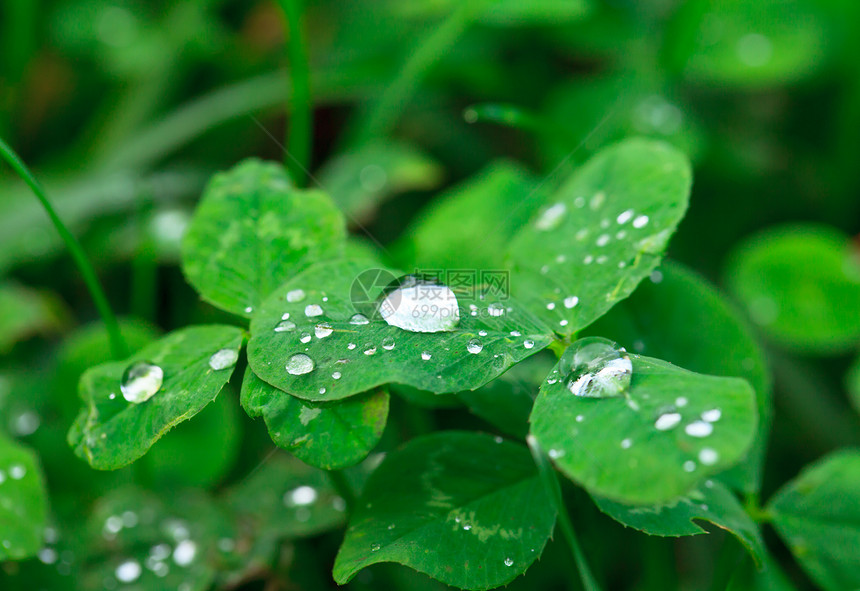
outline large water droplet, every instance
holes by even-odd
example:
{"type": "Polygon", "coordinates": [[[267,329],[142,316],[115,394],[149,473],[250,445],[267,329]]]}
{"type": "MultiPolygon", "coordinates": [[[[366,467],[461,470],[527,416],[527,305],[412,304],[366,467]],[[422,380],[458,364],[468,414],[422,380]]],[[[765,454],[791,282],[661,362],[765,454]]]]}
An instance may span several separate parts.
{"type": "Polygon", "coordinates": [[[209,364],[210,368],[217,371],[229,368],[234,366],[238,359],[238,351],[230,348],[225,348],[218,351],[211,356],[209,360],[209,364]]]}
{"type": "Polygon", "coordinates": [[[296,354],[291,356],[286,365],[286,368],[289,374],[294,375],[302,375],[311,372],[314,368],[314,362],[310,357],[304,354],[296,354]]]}
{"type": "Polygon", "coordinates": [[[476,339],[471,339],[467,345],[467,351],[472,354],[477,354],[481,352],[483,348],[483,345],[480,340],[476,339]]]}
{"type": "Polygon", "coordinates": [[[459,323],[459,306],[456,296],[449,287],[433,279],[412,275],[406,275],[387,288],[379,305],[379,313],[388,324],[411,332],[426,333],[433,333],[453,330],[459,323]]]}
{"type": "Polygon", "coordinates": [[[145,361],[139,361],[128,366],[122,376],[120,388],[124,398],[128,401],[136,404],[144,402],[152,397],[161,387],[163,383],[164,373],[161,367],[145,361]]]}
{"type": "Polygon", "coordinates": [[[625,350],[612,341],[597,337],[591,337],[577,341],[565,352],[559,362],[562,373],[567,375],[567,388],[576,396],[592,398],[604,398],[622,396],[630,386],[632,374],[632,364],[625,350]]]}
{"type": "Polygon", "coordinates": [[[315,336],[320,339],[327,337],[332,334],[333,328],[331,324],[327,322],[323,322],[315,325],[315,336]]]}
{"type": "Polygon", "coordinates": [[[432,354],[428,351],[422,351],[421,356],[422,360],[428,361],[432,358],[432,354]]]}

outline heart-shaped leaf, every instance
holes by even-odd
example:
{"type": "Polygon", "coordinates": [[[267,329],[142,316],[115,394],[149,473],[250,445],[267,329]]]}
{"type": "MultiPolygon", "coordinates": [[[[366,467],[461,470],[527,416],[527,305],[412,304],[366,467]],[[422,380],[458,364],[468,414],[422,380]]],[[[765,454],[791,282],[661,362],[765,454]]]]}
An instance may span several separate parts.
{"type": "Polygon", "coordinates": [[[387,457],[367,482],[334,564],[334,579],[344,585],[361,569],[375,563],[394,562],[406,565],[443,582],[464,589],[489,589],[506,584],[525,571],[540,555],[552,532],[556,515],[553,503],[542,484],[529,452],[525,447],[483,434],[466,432],[441,432],[413,440],[387,457]]]}
{"type": "Polygon", "coordinates": [[[33,452],[0,434],[0,561],[9,560],[20,560],[33,555],[39,550],[42,544],[47,512],[47,499],[40,467],[36,456],[33,452]]]}
{"type": "Polygon", "coordinates": [[[77,455],[86,460],[96,469],[113,470],[129,464],[145,454],[151,445],[175,425],[194,416],[215,398],[230,378],[243,338],[242,330],[231,326],[213,325],[191,327],[174,332],[145,347],[125,361],[107,363],[90,369],[80,378],[79,393],[85,405],[69,432],[68,438],[77,455]],[[125,371],[139,362],[160,369],[164,380],[152,398],[137,404],[126,400],[121,390],[125,371]],[[224,365],[224,358],[231,362],[224,365]]]}
{"type": "Polygon", "coordinates": [[[686,211],[691,183],[690,166],[685,156],[667,144],[634,138],[605,149],[589,160],[559,188],[530,224],[521,230],[511,243],[509,253],[512,291],[560,334],[571,335],[600,317],[617,302],[627,297],[658,264],[669,239],[686,211]]]}
{"type": "Polygon", "coordinates": [[[860,451],[853,449],[835,453],[802,471],[796,479],[786,485],[772,498],[767,508],[775,528],[806,572],[825,590],[832,591],[860,588],[860,467],[860,451]]]}
{"type": "Polygon", "coordinates": [[[714,288],[701,277],[677,263],[666,261],[653,273],[650,281],[644,281],[632,296],[617,306],[585,331],[582,336],[599,335],[613,340],[636,352],[658,358],[695,372],[713,375],[742,377],[752,385],[756,393],[759,426],[754,443],[747,458],[721,477],[740,490],[751,492],[759,489],[766,442],[772,411],[770,379],[762,351],[749,328],[714,288]],[[702,338],[702,326],[707,327],[707,338],[702,338]]]}
{"type": "Polygon", "coordinates": [[[656,505],[626,505],[594,496],[595,502],[602,511],[614,519],[625,525],[652,535],[665,536],[684,536],[708,533],[694,521],[707,521],[729,532],[736,537],[759,565],[763,564],[766,551],[759,529],[730,490],[718,481],[709,479],[683,496],[666,504],[656,505]]]}
{"type": "MultiPolygon", "coordinates": [[[[456,287],[456,302],[427,301],[418,312],[448,321],[454,303],[459,305],[459,323],[453,330],[433,333],[414,332],[390,325],[375,314],[376,302],[383,290],[396,275],[385,269],[374,269],[361,262],[341,260],[316,265],[274,291],[252,320],[248,354],[249,363],[255,374],[273,386],[304,399],[318,401],[341,399],[392,382],[407,384],[426,391],[444,393],[477,388],[501,374],[512,365],[546,347],[551,340],[551,331],[514,300],[476,292],[477,286],[456,287]],[[359,321],[355,321],[356,305],[367,313],[359,321]]],[[[405,295],[399,305],[408,308],[410,303],[405,295]]]]}
{"type": "Polygon", "coordinates": [[[735,252],[726,273],[727,283],[732,292],[745,306],[751,319],[781,343],[798,349],[821,353],[840,352],[854,347],[860,337],[860,263],[852,250],[850,238],[835,229],[815,226],[789,226],[770,229],[739,246],[735,252]]]}
{"type": "Polygon", "coordinates": [[[237,315],[250,316],[260,303],[273,289],[317,260],[342,255],[345,230],[343,218],[328,196],[318,191],[299,189],[292,185],[282,165],[249,158],[228,171],[215,175],[209,184],[188,228],[183,245],[182,269],[189,283],[210,303],[237,315]]]}
{"type": "Polygon", "coordinates": [[[327,470],[339,469],[355,464],[365,458],[378,442],[386,424],[389,402],[389,394],[383,389],[352,397],[346,400],[326,403],[312,402],[295,397],[272,386],[260,379],[248,368],[244,377],[241,394],[242,406],[251,417],[263,416],[273,441],[306,463],[327,470]]]}
{"type": "Polygon", "coordinates": [[[729,468],[746,454],[756,431],[755,393],[743,379],[709,376],[690,372],[657,359],[630,355],[632,378],[628,390],[621,395],[605,398],[578,397],[570,388],[574,377],[568,373],[569,357],[578,346],[574,343],[542,385],[530,419],[532,433],[562,472],[594,494],[627,504],[658,504],[680,497],[705,478],[729,468]]]}

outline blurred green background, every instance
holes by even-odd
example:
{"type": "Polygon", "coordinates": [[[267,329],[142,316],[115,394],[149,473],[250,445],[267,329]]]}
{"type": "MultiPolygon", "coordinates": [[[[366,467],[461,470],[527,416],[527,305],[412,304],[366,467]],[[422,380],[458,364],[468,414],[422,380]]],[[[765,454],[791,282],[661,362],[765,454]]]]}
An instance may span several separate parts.
{"type": "MultiPolygon", "coordinates": [[[[356,250],[378,241],[403,265],[418,261],[403,233],[433,197],[503,158],[520,163],[510,174],[552,184],[605,145],[634,134],[661,138],[685,150],[696,168],[691,208],[670,246],[669,256],[692,267],[729,293],[763,338],[774,377],[776,413],[765,475],[765,497],[807,463],[838,447],[860,444],[860,364],[849,370],[860,338],[860,275],[857,271],[860,192],[860,3],[854,0],[550,0],[478,2],[446,0],[310,0],[304,13],[314,102],[311,183],[328,191],[351,218],[356,250]],[[377,106],[392,83],[404,86],[379,123],[377,106]]],[[[124,330],[131,342],[145,342],[158,332],[225,317],[199,301],[178,270],[179,241],[208,176],[250,155],[282,161],[290,91],[282,16],[275,2],[199,0],[180,1],[4,0],[0,4],[0,133],[35,171],[99,271],[113,306],[127,321],[124,330]]],[[[7,167],[0,169],[0,428],[38,450],[48,480],[55,520],[66,522],[110,488],[134,484],[158,491],[189,485],[217,490],[241,480],[272,447],[262,426],[241,414],[234,392],[158,444],[140,463],[115,473],[95,473],[69,451],[64,438],[77,407],[76,382],[82,370],[105,359],[106,340],[84,286],[38,203],[7,167]]],[[[616,588],[692,588],[710,576],[709,542],[689,539],[679,546],[637,538],[641,556],[598,556],[598,564],[618,561],[616,588]],[[650,562],[677,564],[678,574],[666,575],[650,562]]],[[[336,534],[291,545],[278,556],[280,587],[264,587],[269,576],[244,572],[247,588],[328,589],[328,560],[339,539],[336,534]]],[[[397,402],[388,444],[434,427],[471,424],[449,409],[414,409],[397,402]]],[[[563,552],[555,544],[518,588],[562,588],[563,552]]],[[[437,585],[404,570],[379,567],[381,585],[361,576],[349,588],[437,589],[437,585]]],[[[586,511],[582,535],[631,536],[595,517],[586,511]]],[[[14,586],[16,573],[40,572],[37,561],[0,567],[14,586]]],[[[44,589],[76,588],[63,576],[44,583],[44,589]]],[[[799,587],[810,586],[796,566],[785,566],[799,587]]]]}

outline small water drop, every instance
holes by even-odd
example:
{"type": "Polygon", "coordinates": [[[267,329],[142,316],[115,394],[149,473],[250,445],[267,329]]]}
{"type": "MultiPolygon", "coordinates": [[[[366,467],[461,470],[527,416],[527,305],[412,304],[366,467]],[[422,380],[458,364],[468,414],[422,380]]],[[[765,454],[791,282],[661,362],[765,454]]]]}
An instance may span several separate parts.
{"type": "Polygon", "coordinates": [[[115,570],[115,575],[118,580],[123,583],[130,583],[135,581],[140,577],[142,570],[140,563],[134,560],[128,560],[121,563],[115,570]]]}
{"type": "Polygon", "coordinates": [[[288,506],[306,506],[312,504],[317,500],[318,496],[317,490],[310,486],[303,485],[287,492],[284,496],[284,503],[288,506]]]}
{"type": "Polygon", "coordinates": [[[502,304],[498,303],[493,303],[488,306],[487,311],[489,315],[493,317],[497,317],[502,316],[505,312],[505,308],[502,304]]]}
{"type": "Polygon", "coordinates": [[[296,326],[294,322],[290,321],[291,320],[284,319],[277,324],[274,329],[275,332],[289,332],[295,330],[296,326]]]}
{"type": "Polygon", "coordinates": [[[563,302],[565,307],[566,308],[570,309],[574,307],[578,304],[579,300],[580,299],[576,296],[570,296],[565,298],[563,302]]]}
{"type": "Polygon", "coordinates": [[[377,543],[372,543],[370,547],[371,552],[376,552],[380,550],[381,548],[381,544],[377,543]]]}
{"type": "MultiPolygon", "coordinates": [[[[704,465],[708,466],[713,465],[718,461],[719,457],[718,453],[714,449],[708,448],[703,448],[698,455],[699,461],[704,465]]],[[[710,486],[713,486],[712,482],[710,486]]]]}
{"type": "Polygon", "coordinates": [[[375,354],[377,350],[376,346],[375,346],[370,343],[369,343],[364,346],[364,350],[363,353],[368,356],[371,356],[375,354]]]}
{"type": "Polygon", "coordinates": [[[514,564],[514,560],[512,558],[508,557],[504,559],[504,564],[509,567],[513,565],[514,564]]]}
{"type": "Polygon", "coordinates": [[[556,306],[557,305],[553,302],[550,302],[546,304],[546,309],[549,310],[554,310],[556,306]]]}
{"type": "Polygon", "coordinates": [[[229,348],[224,348],[214,353],[210,358],[208,363],[211,369],[217,371],[229,368],[235,366],[239,355],[237,350],[229,348]]]}
{"type": "Polygon", "coordinates": [[[682,408],[685,407],[688,403],[688,399],[685,397],[679,397],[675,399],[675,404],[678,408],[682,408]]]}
{"type": "Polygon", "coordinates": [[[382,348],[389,351],[394,349],[396,344],[394,338],[390,337],[385,337],[382,341],[382,348]]]}
{"type": "Polygon", "coordinates": [[[517,337],[521,336],[521,332],[516,330],[509,331],[511,336],[517,337]]]}
{"type": "Polygon", "coordinates": [[[173,554],[173,560],[177,565],[182,567],[187,566],[193,562],[197,552],[197,546],[192,540],[183,540],[175,547],[173,554]]]}
{"type": "Polygon", "coordinates": [[[530,339],[523,340],[523,344],[524,348],[528,349],[532,349],[535,345],[534,341],[530,339]]]}
{"type": "Polygon", "coordinates": [[[655,423],[655,428],[661,431],[665,431],[674,427],[683,419],[679,413],[671,412],[660,414],[655,423]]]}
{"type": "Polygon", "coordinates": [[[291,303],[301,302],[306,296],[305,292],[301,289],[290,290],[286,295],[286,300],[291,303]]]}
{"type": "Polygon", "coordinates": [[[481,352],[483,348],[483,345],[480,340],[476,339],[471,339],[468,343],[466,348],[469,353],[473,354],[477,354],[481,352]]]}
{"type": "Polygon", "coordinates": [[[564,450],[555,449],[551,449],[549,450],[548,451],[548,456],[552,459],[557,459],[561,457],[565,454],[564,450]]]}
{"type": "Polygon", "coordinates": [[[640,215],[634,219],[632,224],[634,228],[640,229],[647,225],[649,221],[649,217],[646,215],[640,215]]]}
{"type": "Polygon", "coordinates": [[[696,466],[695,462],[691,461],[685,461],[683,464],[683,470],[687,472],[691,472],[695,471],[696,467],[696,466]]]}
{"type": "Polygon", "coordinates": [[[422,360],[428,361],[432,358],[432,354],[428,351],[422,351],[421,356],[422,360]]]}
{"type": "Polygon", "coordinates": [[[303,332],[300,337],[300,342],[305,344],[309,343],[312,339],[312,335],[311,334],[307,332],[303,332]]]}
{"type": "Polygon", "coordinates": [[[694,437],[701,438],[709,436],[713,431],[713,424],[703,421],[696,421],[686,426],[685,431],[689,436],[694,437]]]}
{"type": "Polygon", "coordinates": [[[19,464],[13,464],[9,469],[9,476],[14,480],[20,480],[26,476],[26,469],[23,465],[19,464]]]}
{"type": "Polygon", "coordinates": [[[566,214],[567,208],[564,203],[559,202],[554,204],[543,211],[536,221],[535,224],[536,229],[543,231],[552,230],[560,225],[565,214],[566,214]]]}
{"type": "Polygon", "coordinates": [[[333,328],[331,324],[327,322],[323,322],[315,325],[315,336],[319,339],[325,338],[332,334],[333,328]]]}
{"type": "Polygon", "coordinates": [[[488,334],[486,330],[479,330],[478,334],[479,336],[484,337],[488,334]]]}
{"type": "Polygon", "coordinates": [[[356,348],[356,344],[354,343],[348,343],[347,347],[349,351],[350,350],[354,350],[356,348]]]}
{"type": "Polygon", "coordinates": [[[338,380],[342,377],[342,373],[340,372],[336,371],[332,373],[332,378],[336,380],[338,380]]]}
{"type": "Polygon", "coordinates": [[[144,402],[158,392],[163,383],[164,373],[161,367],[145,361],[139,361],[128,366],[122,376],[120,388],[124,398],[128,401],[137,404],[144,402]]]}
{"type": "Polygon", "coordinates": [[[314,304],[310,304],[305,307],[304,313],[308,317],[316,317],[322,315],[324,312],[321,306],[314,304]]]}
{"type": "Polygon", "coordinates": [[[567,376],[567,387],[574,395],[589,398],[603,398],[621,396],[629,389],[632,376],[632,364],[625,350],[611,341],[597,337],[589,337],[578,341],[566,350],[559,362],[562,374],[567,376]]]}
{"type": "Polygon", "coordinates": [[[369,323],[369,319],[362,314],[358,313],[352,315],[349,321],[351,325],[365,325],[369,323]]]}
{"type": "Polygon", "coordinates": [[[289,374],[294,375],[303,375],[311,372],[314,368],[314,361],[307,355],[299,353],[301,354],[295,354],[290,357],[286,365],[286,368],[289,374]]]}
{"type": "Polygon", "coordinates": [[[718,421],[721,417],[721,409],[712,409],[706,411],[702,413],[701,418],[708,423],[712,423],[718,421]]]}
{"type": "Polygon", "coordinates": [[[244,312],[248,314],[250,314],[253,312],[253,308],[252,306],[248,306],[244,308],[244,312]]]}
{"type": "Polygon", "coordinates": [[[610,235],[608,234],[602,234],[597,238],[596,243],[597,246],[600,247],[606,246],[609,243],[610,239],[610,235]]]}
{"type": "Polygon", "coordinates": [[[629,449],[632,445],[632,439],[628,438],[624,438],[626,439],[622,440],[620,445],[622,449],[629,449]]]}
{"type": "Polygon", "coordinates": [[[460,318],[458,301],[453,291],[447,286],[434,279],[416,275],[407,275],[398,279],[383,292],[384,296],[379,304],[379,313],[388,324],[410,332],[423,333],[434,333],[454,330],[459,323],[460,318]]]}
{"type": "Polygon", "coordinates": [[[616,219],[617,223],[622,225],[626,223],[632,219],[634,215],[634,211],[632,209],[628,209],[618,215],[616,219]]]}
{"type": "Polygon", "coordinates": [[[325,394],[327,390],[326,389],[325,387],[321,387],[318,391],[320,395],[321,395],[325,394]]]}

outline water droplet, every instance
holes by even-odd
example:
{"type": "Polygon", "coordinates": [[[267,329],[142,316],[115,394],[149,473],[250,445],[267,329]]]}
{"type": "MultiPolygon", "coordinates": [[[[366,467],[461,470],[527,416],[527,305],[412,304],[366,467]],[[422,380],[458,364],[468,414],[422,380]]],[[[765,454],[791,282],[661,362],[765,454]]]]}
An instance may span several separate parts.
{"type": "Polygon", "coordinates": [[[679,424],[682,418],[680,413],[670,412],[668,413],[664,413],[659,416],[655,422],[655,428],[661,431],[665,431],[674,427],[679,424]]]}
{"type": "Polygon", "coordinates": [[[478,335],[484,337],[488,334],[486,330],[479,330],[478,335]]]}
{"type": "Polygon", "coordinates": [[[20,480],[26,476],[26,469],[23,465],[19,464],[13,464],[9,469],[9,476],[14,480],[20,480]]]}
{"type": "Polygon", "coordinates": [[[530,339],[526,339],[523,343],[524,348],[528,349],[532,349],[535,345],[534,341],[530,339]]]}
{"type": "Polygon", "coordinates": [[[501,316],[505,313],[505,309],[503,305],[499,303],[493,303],[488,306],[487,311],[489,315],[493,317],[497,317],[501,316]]]}
{"type": "Polygon", "coordinates": [[[694,437],[701,438],[709,436],[713,431],[713,424],[703,421],[696,421],[686,426],[685,431],[689,436],[694,437]]]}
{"type": "Polygon", "coordinates": [[[179,566],[187,566],[193,562],[197,552],[197,546],[192,540],[183,540],[175,547],[173,554],[173,561],[179,566]]]}
{"type": "Polygon", "coordinates": [[[342,376],[341,372],[336,371],[332,373],[332,378],[336,380],[339,380],[342,376]]]}
{"type": "Polygon", "coordinates": [[[367,355],[375,355],[376,353],[376,346],[371,343],[367,343],[364,347],[364,354],[367,355]]]}
{"type": "Polygon", "coordinates": [[[550,302],[546,304],[546,308],[547,310],[551,310],[555,309],[556,305],[554,302],[550,302]]]}
{"type": "Polygon", "coordinates": [[[471,339],[468,343],[466,348],[469,353],[473,354],[477,354],[481,352],[483,348],[481,341],[477,339],[471,339]]]}
{"type": "Polygon", "coordinates": [[[721,417],[721,409],[712,409],[706,411],[702,413],[701,418],[705,421],[711,423],[718,421],[721,417]]]}
{"type": "Polygon", "coordinates": [[[284,503],[288,506],[306,506],[312,504],[317,500],[318,496],[317,490],[310,486],[303,485],[287,492],[284,496],[284,503]]]}
{"type": "Polygon", "coordinates": [[[20,414],[14,419],[13,428],[14,433],[19,436],[27,436],[33,434],[39,427],[41,420],[38,414],[30,411],[25,411],[20,414]]]}
{"type": "Polygon", "coordinates": [[[422,361],[423,360],[427,361],[430,360],[432,358],[432,354],[431,353],[427,351],[423,351],[421,354],[422,361]]]}
{"type": "Polygon", "coordinates": [[[216,371],[226,369],[235,366],[239,355],[237,350],[229,348],[225,348],[218,351],[211,356],[209,360],[209,364],[210,368],[216,371]]]}
{"type": "Polygon", "coordinates": [[[504,563],[505,565],[510,567],[511,566],[514,564],[514,560],[512,558],[508,557],[506,559],[505,557],[504,563]]]}
{"type": "Polygon", "coordinates": [[[353,350],[356,348],[356,344],[354,343],[349,343],[347,346],[348,350],[353,350]]]}
{"type": "Polygon", "coordinates": [[[129,583],[136,581],[140,577],[142,570],[141,566],[136,560],[128,560],[118,565],[115,571],[115,576],[120,582],[129,583]]]}
{"type": "Polygon", "coordinates": [[[253,308],[252,306],[248,306],[244,308],[244,312],[248,314],[252,313],[253,312],[253,308]]]}
{"type": "Polygon", "coordinates": [[[463,530],[468,531],[469,531],[472,529],[472,525],[470,524],[464,524],[463,526],[463,530]]]}
{"type": "Polygon", "coordinates": [[[459,304],[453,291],[447,286],[433,279],[415,275],[405,275],[384,290],[384,296],[379,305],[379,313],[388,324],[411,332],[428,333],[451,331],[459,324],[459,304]]]}
{"type": "Polygon", "coordinates": [[[550,449],[548,452],[548,456],[552,459],[557,459],[561,457],[565,454],[564,450],[554,449],[550,449]]]}
{"type": "Polygon", "coordinates": [[[325,387],[321,387],[318,391],[320,395],[321,395],[325,394],[327,390],[326,389],[325,387]]]}
{"type": "Polygon", "coordinates": [[[296,327],[295,323],[289,320],[284,319],[275,326],[274,331],[277,332],[286,332],[293,331],[296,327]]]}
{"type": "Polygon", "coordinates": [[[594,257],[591,255],[586,255],[583,260],[583,264],[588,265],[590,264],[594,261],[594,257]]]}
{"type": "Polygon", "coordinates": [[[289,374],[294,375],[302,375],[311,372],[314,368],[314,362],[309,356],[301,353],[292,355],[285,366],[289,374]]]}
{"type": "Polygon", "coordinates": [[[307,332],[303,332],[300,337],[300,342],[305,344],[309,343],[312,339],[312,338],[311,334],[307,332]]]}
{"type": "Polygon", "coordinates": [[[718,453],[714,450],[710,448],[703,448],[699,453],[698,457],[700,462],[704,465],[708,466],[713,465],[717,462],[719,458],[718,453]]]}
{"type": "Polygon", "coordinates": [[[682,408],[685,407],[688,403],[688,399],[685,397],[679,397],[675,399],[675,404],[678,408],[682,408]]]}
{"type": "Polygon", "coordinates": [[[631,220],[635,212],[631,209],[628,209],[617,216],[616,220],[618,224],[622,225],[626,223],[631,220]]]}
{"type": "Polygon", "coordinates": [[[390,350],[394,349],[396,344],[394,338],[390,337],[385,337],[382,341],[382,348],[386,350],[390,350]]]}
{"type": "Polygon", "coordinates": [[[301,302],[306,296],[305,292],[301,289],[290,290],[286,295],[286,300],[291,303],[301,302]]]}
{"type": "Polygon", "coordinates": [[[41,549],[38,554],[39,560],[44,564],[53,564],[57,561],[58,557],[58,553],[55,549],[46,547],[41,549]]]}
{"type": "Polygon", "coordinates": [[[596,241],[596,246],[601,247],[605,246],[609,243],[610,239],[610,235],[608,234],[601,234],[596,241]]]}
{"type": "Polygon", "coordinates": [[[315,325],[315,336],[319,339],[325,338],[332,334],[333,328],[331,324],[327,322],[323,322],[315,325]]]}
{"type": "Polygon", "coordinates": [[[286,313],[282,314],[281,320],[286,320],[290,318],[290,313],[288,312],[284,312],[286,313]]]}
{"type": "Polygon", "coordinates": [[[692,472],[696,469],[696,465],[695,462],[691,461],[686,461],[683,463],[683,467],[684,471],[688,472],[692,472]]]}
{"type": "Polygon", "coordinates": [[[310,304],[305,307],[304,312],[307,317],[316,317],[322,315],[324,312],[321,306],[314,304],[310,304]]]}
{"type": "Polygon", "coordinates": [[[521,332],[516,330],[509,331],[511,336],[517,337],[521,336],[521,332]]]}
{"type": "Polygon", "coordinates": [[[597,210],[602,206],[605,201],[606,196],[604,192],[600,191],[593,196],[590,201],[589,205],[592,210],[597,210]]]}
{"type": "Polygon", "coordinates": [[[551,230],[559,226],[567,210],[566,205],[560,202],[549,207],[543,211],[536,221],[535,224],[536,229],[543,231],[551,230]]]}
{"type": "Polygon", "coordinates": [[[634,228],[640,229],[647,225],[649,221],[649,217],[646,215],[640,215],[634,219],[632,224],[634,228]]]}
{"type": "Polygon", "coordinates": [[[629,449],[632,445],[632,439],[628,438],[624,438],[626,439],[622,440],[620,445],[622,449],[629,449]]]}
{"type": "Polygon", "coordinates": [[[578,304],[579,300],[580,299],[576,296],[570,296],[566,298],[565,298],[563,302],[565,307],[566,308],[570,309],[574,307],[578,304]]]}
{"type": "Polygon", "coordinates": [[[372,543],[370,547],[371,552],[376,552],[380,550],[381,549],[381,545],[378,543],[372,543]]]}
{"type": "Polygon", "coordinates": [[[124,398],[128,401],[136,404],[144,402],[152,397],[161,387],[163,383],[164,373],[161,367],[145,361],[140,361],[131,364],[125,371],[122,376],[120,388],[124,398]]]}
{"type": "Polygon", "coordinates": [[[352,315],[349,321],[351,325],[365,325],[369,323],[369,319],[362,314],[358,313],[352,315]]]}
{"type": "Polygon", "coordinates": [[[610,340],[595,337],[589,337],[578,341],[566,350],[559,362],[562,374],[567,376],[567,388],[576,396],[595,398],[615,397],[623,395],[630,386],[632,374],[632,364],[625,350],[610,340]]]}

